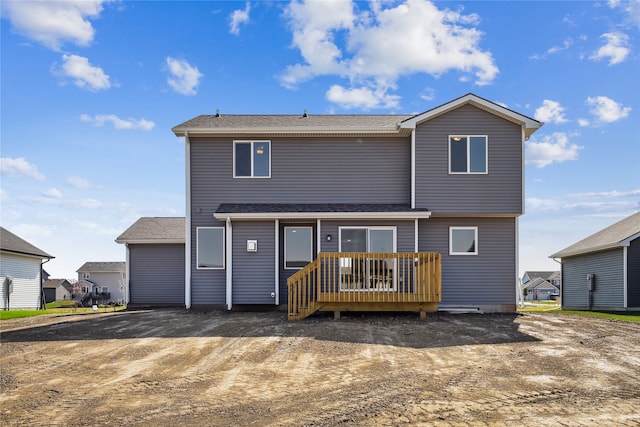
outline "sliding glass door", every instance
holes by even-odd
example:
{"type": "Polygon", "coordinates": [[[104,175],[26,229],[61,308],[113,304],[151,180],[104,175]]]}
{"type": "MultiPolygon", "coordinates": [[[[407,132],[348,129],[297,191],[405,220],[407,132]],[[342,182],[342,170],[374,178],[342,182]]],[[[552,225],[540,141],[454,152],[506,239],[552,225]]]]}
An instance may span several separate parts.
{"type": "Polygon", "coordinates": [[[386,227],[377,226],[373,227],[339,227],[339,251],[346,253],[360,253],[346,256],[340,258],[341,274],[341,290],[388,290],[394,288],[395,260],[383,257],[380,253],[391,253],[396,252],[396,227],[386,227]]]}

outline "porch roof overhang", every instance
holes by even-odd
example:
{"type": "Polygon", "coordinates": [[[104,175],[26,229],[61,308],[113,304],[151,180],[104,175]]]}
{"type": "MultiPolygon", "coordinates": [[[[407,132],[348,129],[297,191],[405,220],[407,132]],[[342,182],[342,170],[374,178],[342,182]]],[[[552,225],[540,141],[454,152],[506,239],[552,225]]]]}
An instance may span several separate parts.
{"type": "Polygon", "coordinates": [[[341,203],[319,204],[221,204],[213,215],[216,220],[229,220],[288,219],[393,219],[412,220],[430,218],[431,212],[423,208],[411,209],[409,205],[401,204],[351,204],[341,203]]]}

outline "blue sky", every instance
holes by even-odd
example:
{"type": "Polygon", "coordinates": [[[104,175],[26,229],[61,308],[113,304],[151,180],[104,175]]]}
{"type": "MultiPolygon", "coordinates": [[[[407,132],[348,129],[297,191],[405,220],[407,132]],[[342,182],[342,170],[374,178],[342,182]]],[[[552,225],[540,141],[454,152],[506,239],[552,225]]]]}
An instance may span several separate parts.
{"type": "Polygon", "coordinates": [[[546,123],[526,144],[526,213],[520,220],[520,271],[558,269],[548,255],[640,209],[640,2],[456,2],[429,2],[422,0],[358,2],[340,1],[191,2],[121,1],[2,1],[1,33],[1,225],[56,257],[44,267],[55,277],[75,278],[75,271],[86,261],[124,261],[125,249],[113,240],[140,216],[184,216],[184,143],[170,132],[171,127],[200,114],[225,113],[345,113],[419,113],[471,92],[546,123]]]}

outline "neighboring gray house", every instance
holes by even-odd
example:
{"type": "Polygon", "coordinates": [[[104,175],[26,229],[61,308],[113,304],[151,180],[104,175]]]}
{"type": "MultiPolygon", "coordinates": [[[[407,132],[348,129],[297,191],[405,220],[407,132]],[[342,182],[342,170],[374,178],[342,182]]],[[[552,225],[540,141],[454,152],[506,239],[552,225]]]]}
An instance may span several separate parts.
{"type": "Polygon", "coordinates": [[[117,238],[116,242],[126,245],[126,287],[125,296],[127,304],[185,306],[185,217],[143,217],[138,220],[117,238]]]}
{"type": "Polygon", "coordinates": [[[530,280],[525,284],[523,284],[523,292],[525,300],[548,300],[552,299],[559,294],[559,288],[554,285],[541,277],[536,277],[530,280]]]}
{"type": "Polygon", "coordinates": [[[72,299],[72,285],[68,280],[64,279],[47,279],[43,281],[43,289],[46,303],[68,300],[72,299]]]}
{"type": "Polygon", "coordinates": [[[37,309],[42,308],[43,293],[42,288],[42,264],[54,258],[47,253],[0,226],[0,295],[3,309],[37,309]]]}
{"type": "Polygon", "coordinates": [[[553,285],[559,289],[561,285],[561,275],[560,271],[526,271],[523,276],[522,281],[523,285],[532,280],[536,278],[541,278],[545,280],[553,285]]]}
{"type": "Polygon", "coordinates": [[[343,301],[365,301],[360,305],[344,306],[349,310],[402,310],[397,293],[412,301],[425,282],[431,296],[410,307],[420,310],[472,307],[489,312],[515,312],[518,248],[518,217],[523,214],[523,144],[543,123],[475,95],[469,94],[416,115],[265,115],[201,115],[173,128],[174,134],[186,141],[186,249],[185,306],[216,306],[301,304],[309,310],[340,310],[343,301]],[[491,283],[479,292],[477,283],[491,283]],[[288,281],[295,294],[289,295],[288,281]]]}
{"type": "Polygon", "coordinates": [[[78,274],[78,281],[83,280],[92,285],[87,289],[92,304],[106,304],[110,302],[120,303],[124,303],[125,299],[125,262],[86,262],[76,271],[78,274]]]}
{"type": "Polygon", "coordinates": [[[568,309],[640,309],[640,211],[550,256],[552,258],[560,258],[562,266],[562,307],[568,309]]]}

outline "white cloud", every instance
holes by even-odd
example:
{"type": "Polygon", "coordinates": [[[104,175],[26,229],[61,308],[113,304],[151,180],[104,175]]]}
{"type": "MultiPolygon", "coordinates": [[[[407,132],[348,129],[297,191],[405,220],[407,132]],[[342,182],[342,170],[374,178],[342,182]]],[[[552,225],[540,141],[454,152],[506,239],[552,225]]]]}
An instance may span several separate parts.
{"type": "Polygon", "coordinates": [[[168,57],[167,56],[166,61],[170,75],[167,79],[167,83],[178,93],[184,95],[195,95],[197,86],[198,86],[203,75],[199,71],[197,67],[192,66],[185,60],[168,57]]]}
{"type": "Polygon", "coordinates": [[[534,118],[539,121],[547,123],[554,123],[558,124],[567,122],[567,120],[564,116],[564,108],[558,102],[550,100],[545,99],[542,106],[537,109],[534,114],[534,118]]]}
{"type": "Polygon", "coordinates": [[[49,189],[42,192],[42,196],[50,198],[58,199],[62,197],[62,193],[57,189],[54,187],[49,189]]]}
{"type": "Polygon", "coordinates": [[[99,67],[91,65],[87,58],[73,54],[65,54],[62,56],[63,62],[62,67],[54,70],[54,74],[56,74],[74,79],[74,84],[80,88],[95,91],[109,89],[111,86],[108,75],[99,67]]]}
{"type": "Polygon", "coordinates": [[[526,164],[541,168],[545,167],[553,163],[559,163],[570,160],[575,160],[578,156],[578,152],[582,147],[575,144],[570,144],[569,139],[566,133],[556,132],[551,135],[547,135],[539,142],[532,140],[526,142],[525,149],[525,154],[526,164]]]}
{"type": "Polygon", "coordinates": [[[247,2],[244,10],[236,10],[230,15],[229,20],[230,33],[235,35],[239,35],[240,31],[240,24],[245,24],[249,22],[250,3],[247,2]]]}
{"type": "MultiPolygon", "coordinates": [[[[285,11],[293,34],[293,46],[299,49],[305,62],[288,66],[281,77],[281,82],[285,87],[292,88],[305,81],[321,75],[335,75],[348,78],[353,88],[343,90],[355,93],[362,92],[362,87],[368,87],[371,92],[382,92],[394,87],[400,77],[418,73],[426,73],[436,77],[452,70],[461,71],[463,80],[473,76],[477,85],[489,85],[499,72],[490,52],[481,50],[479,46],[482,33],[475,28],[479,20],[477,14],[463,15],[460,11],[440,10],[427,0],[407,0],[400,4],[381,2],[372,2],[370,11],[357,13],[357,4],[350,1],[326,2],[293,0],[285,11]]],[[[386,97],[381,99],[385,106],[386,97]]]]}
{"type": "Polygon", "coordinates": [[[79,189],[89,188],[91,187],[91,183],[87,180],[83,178],[76,176],[69,176],[65,179],[65,183],[70,186],[74,188],[79,189]]]}
{"type": "Polygon", "coordinates": [[[27,161],[24,157],[14,158],[2,157],[4,158],[0,158],[0,174],[9,177],[24,177],[40,181],[45,181],[45,176],[39,172],[37,167],[27,161]]]}
{"type": "Polygon", "coordinates": [[[103,0],[81,0],[79,1],[2,1],[2,11],[9,19],[13,28],[19,33],[46,46],[51,49],[58,51],[63,43],[67,41],[80,46],[87,46],[92,42],[95,31],[88,18],[97,18],[102,10],[103,0]]]}
{"type": "Polygon", "coordinates": [[[155,125],[155,122],[144,119],[136,119],[130,118],[126,119],[122,119],[115,115],[111,114],[101,114],[93,116],[93,117],[87,114],[82,114],[79,119],[85,122],[92,123],[96,126],[100,127],[107,123],[111,123],[115,129],[122,130],[143,130],[147,131],[153,129],[155,125]]]}
{"type": "Polygon", "coordinates": [[[623,191],[619,191],[615,190],[604,192],[596,192],[576,193],[568,194],[567,197],[580,199],[599,198],[603,198],[607,199],[612,198],[620,198],[640,196],[640,189],[634,189],[636,190],[623,191]]]}
{"type": "Polygon", "coordinates": [[[609,66],[623,62],[630,52],[629,43],[629,37],[625,34],[620,32],[604,33],[600,37],[607,42],[588,58],[595,61],[597,61],[609,58],[609,66]]]}
{"type": "Polygon", "coordinates": [[[611,8],[621,7],[627,15],[627,20],[630,25],[635,27],[640,28],[640,1],[634,0],[630,1],[610,0],[608,3],[611,8]]]}
{"type": "Polygon", "coordinates": [[[626,216],[640,208],[640,202],[636,199],[625,200],[630,192],[624,192],[617,196],[597,196],[598,192],[588,200],[577,200],[579,201],[568,200],[573,195],[565,195],[561,197],[548,199],[534,198],[527,198],[525,202],[527,212],[554,212],[565,211],[562,216],[569,216],[572,212],[576,214],[594,216],[599,216],[608,213],[614,213],[618,215],[626,212],[626,216]],[[611,200],[613,197],[620,200],[611,200]]]}
{"type": "Polygon", "coordinates": [[[579,121],[578,122],[579,126],[584,127],[589,126],[591,122],[587,119],[581,118],[577,120],[579,121]]]}
{"type": "Polygon", "coordinates": [[[390,108],[394,108],[398,106],[399,96],[387,94],[387,91],[378,89],[374,90],[364,87],[346,89],[339,85],[333,85],[326,94],[328,100],[343,107],[348,109],[353,108],[360,108],[369,109],[379,107],[390,108]]]}
{"type": "Polygon", "coordinates": [[[631,111],[631,107],[624,107],[619,103],[605,96],[599,96],[595,97],[587,97],[586,104],[592,107],[590,111],[596,117],[599,122],[605,123],[609,123],[617,121],[627,117],[631,111]]]}

